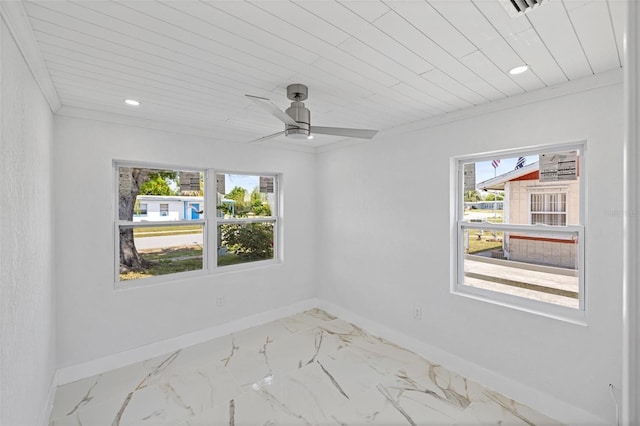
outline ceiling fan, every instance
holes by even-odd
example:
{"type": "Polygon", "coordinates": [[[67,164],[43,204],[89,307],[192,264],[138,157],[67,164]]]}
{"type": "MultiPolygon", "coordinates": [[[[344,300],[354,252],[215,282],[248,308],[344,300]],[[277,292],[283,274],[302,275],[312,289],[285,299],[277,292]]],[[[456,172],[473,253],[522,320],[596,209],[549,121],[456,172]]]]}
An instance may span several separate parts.
{"type": "Polygon", "coordinates": [[[330,127],[311,126],[310,121],[310,112],[302,102],[308,98],[308,89],[306,85],[300,84],[292,84],[287,87],[287,98],[292,100],[290,107],[284,112],[275,105],[270,99],[262,97],[250,95],[245,95],[259,106],[280,120],[285,124],[285,130],[250,141],[255,142],[263,141],[283,135],[298,139],[312,139],[314,134],[320,134],[358,138],[371,139],[377,134],[378,130],[361,129],[330,127]]]}

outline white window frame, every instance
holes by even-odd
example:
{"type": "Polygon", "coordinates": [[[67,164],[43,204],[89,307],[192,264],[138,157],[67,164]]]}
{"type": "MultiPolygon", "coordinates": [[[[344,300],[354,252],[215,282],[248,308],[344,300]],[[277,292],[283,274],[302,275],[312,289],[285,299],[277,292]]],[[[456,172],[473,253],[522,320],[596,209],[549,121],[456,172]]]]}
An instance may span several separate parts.
{"type": "MultiPolygon", "coordinates": [[[[218,272],[230,272],[250,269],[277,264],[281,264],[281,236],[280,225],[281,219],[280,215],[282,199],[281,198],[280,185],[281,175],[276,173],[268,172],[251,172],[219,169],[212,171],[214,177],[219,174],[226,175],[224,174],[266,177],[272,177],[274,181],[275,204],[271,211],[272,215],[268,217],[250,218],[232,218],[226,219],[214,213],[212,222],[213,232],[213,238],[211,247],[215,247],[215,249],[210,251],[210,263],[218,272]],[[273,255],[273,259],[258,260],[231,265],[218,266],[218,250],[217,246],[219,225],[235,223],[241,224],[260,223],[266,222],[273,223],[274,228],[273,255]]],[[[213,195],[209,198],[216,201],[217,191],[217,182],[215,178],[211,178],[213,195]]]]}
{"type": "Polygon", "coordinates": [[[118,202],[119,192],[119,167],[144,168],[162,170],[187,171],[195,171],[204,173],[204,182],[205,188],[204,201],[205,209],[211,203],[206,193],[208,185],[208,170],[198,167],[125,161],[113,161],[114,177],[114,244],[114,288],[119,289],[127,289],[146,286],[205,275],[210,272],[209,251],[210,241],[208,229],[210,220],[206,217],[198,220],[177,220],[130,222],[119,219],[119,206],[118,202]],[[120,228],[136,228],[170,226],[187,226],[201,224],[203,228],[203,241],[202,268],[197,270],[173,273],[138,279],[121,281],[119,268],[120,248],[120,228]]]}
{"type": "Polygon", "coordinates": [[[163,164],[115,160],[113,164],[114,186],[112,199],[114,204],[113,208],[114,262],[114,288],[120,290],[150,286],[202,276],[262,268],[282,263],[282,189],[282,174],[270,172],[237,171],[170,164],[163,164]],[[183,171],[196,171],[203,172],[205,189],[203,205],[204,212],[199,219],[170,220],[164,221],[143,222],[123,221],[119,220],[118,202],[119,188],[119,167],[128,167],[183,171]],[[120,228],[125,227],[146,227],[191,225],[202,224],[203,228],[203,268],[197,270],[168,274],[133,280],[120,281],[119,263],[120,251],[120,228]],[[268,176],[274,178],[275,204],[272,208],[272,216],[259,218],[241,218],[223,219],[218,217],[216,207],[216,174],[232,174],[254,176],[268,176]],[[217,241],[218,223],[262,223],[270,222],[274,223],[274,255],[272,259],[261,260],[232,265],[217,266],[217,241]]]}
{"type": "MultiPolygon", "coordinates": [[[[452,204],[451,227],[452,231],[451,257],[452,261],[450,290],[452,294],[524,311],[585,326],[587,319],[586,305],[587,289],[585,281],[585,189],[587,181],[586,152],[586,142],[567,144],[543,145],[534,147],[504,150],[487,154],[468,155],[451,158],[452,180],[452,204]],[[546,153],[569,151],[578,149],[580,156],[580,176],[579,180],[580,206],[579,225],[553,226],[522,224],[499,224],[464,221],[464,164],[546,153]],[[578,279],[579,305],[577,309],[476,287],[472,287],[464,284],[465,229],[497,230],[505,232],[524,232],[566,238],[578,238],[578,279]]],[[[567,205],[567,220],[569,218],[567,205]]]]}

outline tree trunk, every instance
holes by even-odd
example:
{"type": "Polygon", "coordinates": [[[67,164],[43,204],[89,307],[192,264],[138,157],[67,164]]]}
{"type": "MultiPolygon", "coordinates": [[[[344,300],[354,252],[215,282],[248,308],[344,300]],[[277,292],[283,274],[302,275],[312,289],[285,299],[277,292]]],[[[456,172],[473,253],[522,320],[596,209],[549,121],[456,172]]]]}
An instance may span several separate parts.
{"type": "MultiPolygon", "coordinates": [[[[132,222],[135,204],[139,191],[140,187],[148,178],[151,170],[134,168],[119,167],[119,220],[132,222]]],[[[141,271],[147,269],[152,263],[143,259],[136,249],[133,232],[133,228],[120,228],[120,272],[124,273],[132,271],[141,271]]]]}

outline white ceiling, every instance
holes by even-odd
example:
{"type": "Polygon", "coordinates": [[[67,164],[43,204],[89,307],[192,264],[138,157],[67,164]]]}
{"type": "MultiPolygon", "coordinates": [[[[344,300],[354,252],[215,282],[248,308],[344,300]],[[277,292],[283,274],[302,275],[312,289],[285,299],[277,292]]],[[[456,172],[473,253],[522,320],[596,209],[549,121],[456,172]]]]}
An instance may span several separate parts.
{"type": "MultiPolygon", "coordinates": [[[[303,83],[309,86],[309,99],[304,103],[311,111],[312,125],[382,129],[390,128],[593,75],[621,67],[624,2],[620,0],[550,0],[526,14],[512,18],[501,0],[416,0],[394,1],[358,0],[234,1],[148,0],[92,1],[27,0],[22,2],[44,63],[62,106],[115,113],[179,125],[232,142],[240,143],[283,130],[284,125],[246,98],[245,93],[267,97],[284,110],[290,105],[284,90],[289,83],[303,83]],[[530,71],[515,77],[508,74],[510,68],[525,63],[530,65],[530,71]],[[122,102],[129,97],[141,101],[141,107],[129,107],[122,102]]],[[[275,139],[279,142],[317,146],[338,141],[338,136],[319,136],[312,141],[275,139]]]]}

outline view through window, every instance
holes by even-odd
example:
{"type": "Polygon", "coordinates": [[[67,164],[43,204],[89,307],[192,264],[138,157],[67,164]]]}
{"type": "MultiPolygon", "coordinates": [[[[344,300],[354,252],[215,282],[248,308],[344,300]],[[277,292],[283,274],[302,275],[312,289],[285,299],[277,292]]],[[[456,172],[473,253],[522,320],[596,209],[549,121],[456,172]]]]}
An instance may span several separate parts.
{"type": "Polygon", "coordinates": [[[170,274],[200,270],[204,269],[206,256],[204,238],[206,222],[203,208],[205,204],[204,172],[195,170],[162,169],[117,165],[118,184],[117,223],[116,238],[119,255],[117,281],[126,281],[170,274]]]}
{"type": "Polygon", "coordinates": [[[116,229],[116,282],[146,279],[150,283],[154,277],[172,274],[188,274],[204,270],[212,271],[217,268],[231,268],[235,265],[273,261],[278,258],[278,219],[279,200],[277,175],[231,173],[177,168],[163,168],[124,164],[116,164],[118,195],[116,229]],[[214,200],[206,199],[206,175],[215,178],[214,190],[210,195],[214,200]]]}
{"type": "Polygon", "coordinates": [[[584,280],[581,266],[583,254],[582,189],[580,164],[581,146],[566,146],[538,152],[527,151],[513,155],[462,159],[458,161],[459,177],[459,191],[457,197],[457,269],[456,290],[519,305],[540,307],[542,303],[578,310],[584,309],[584,280]]]}
{"type": "Polygon", "coordinates": [[[257,175],[222,173],[216,175],[217,211],[217,266],[225,266],[276,259],[277,218],[278,212],[277,180],[275,175],[257,175]]]}

